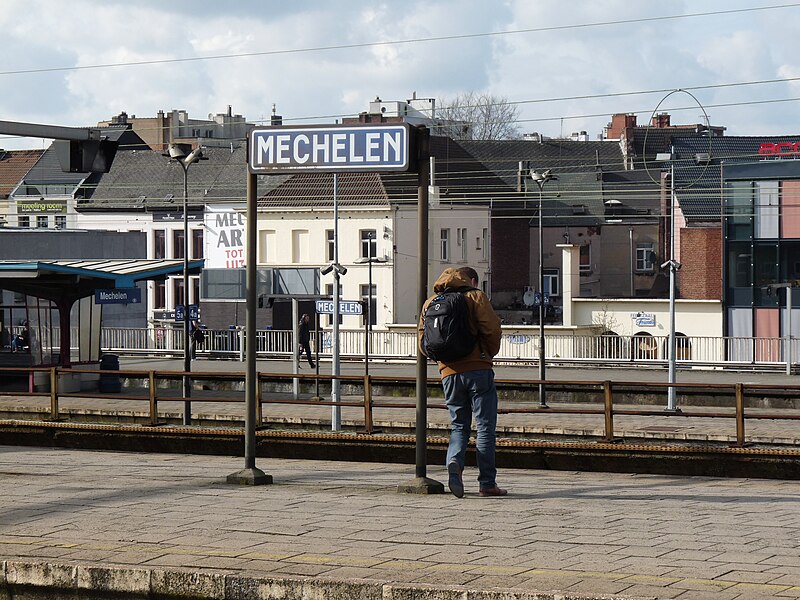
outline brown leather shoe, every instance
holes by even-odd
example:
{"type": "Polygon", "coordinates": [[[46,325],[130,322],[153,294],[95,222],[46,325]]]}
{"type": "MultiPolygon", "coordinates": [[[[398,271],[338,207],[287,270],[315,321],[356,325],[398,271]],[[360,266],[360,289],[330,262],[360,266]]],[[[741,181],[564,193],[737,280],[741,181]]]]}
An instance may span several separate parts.
{"type": "Polygon", "coordinates": [[[497,497],[504,496],[508,495],[508,490],[497,487],[492,488],[482,489],[479,492],[480,497],[497,497]]]}

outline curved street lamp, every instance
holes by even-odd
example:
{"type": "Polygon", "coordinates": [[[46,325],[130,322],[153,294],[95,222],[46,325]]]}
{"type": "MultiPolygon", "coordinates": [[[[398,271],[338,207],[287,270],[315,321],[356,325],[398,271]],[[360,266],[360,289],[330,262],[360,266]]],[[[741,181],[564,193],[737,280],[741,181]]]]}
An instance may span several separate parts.
{"type": "Polygon", "coordinates": [[[539,348],[538,352],[539,362],[539,396],[540,408],[547,408],[545,382],[546,373],[545,358],[545,334],[544,329],[545,307],[543,252],[543,186],[549,181],[559,179],[548,169],[541,172],[533,170],[529,173],[531,178],[539,186],[538,220],[538,252],[539,256],[538,277],[539,281],[538,285],[540,294],[539,301],[539,348]]]}

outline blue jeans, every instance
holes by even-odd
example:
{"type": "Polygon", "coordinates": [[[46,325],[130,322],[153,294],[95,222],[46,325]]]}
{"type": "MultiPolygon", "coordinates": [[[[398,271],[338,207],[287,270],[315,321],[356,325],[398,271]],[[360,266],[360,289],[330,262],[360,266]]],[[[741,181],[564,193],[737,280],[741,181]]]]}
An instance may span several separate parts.
{"type": "Polygon", "coordinates": [[[446,465],[455,460],[463,469],[468,442],[471,434],[471,422],[474,414],[477,429],[476,450],[480,489],[496,488],[496,468],[495,461],[497,406],[498,402],[493,370],[485,369],[447,376],[442,382],[451,421],[451,432],[446,465]]]}

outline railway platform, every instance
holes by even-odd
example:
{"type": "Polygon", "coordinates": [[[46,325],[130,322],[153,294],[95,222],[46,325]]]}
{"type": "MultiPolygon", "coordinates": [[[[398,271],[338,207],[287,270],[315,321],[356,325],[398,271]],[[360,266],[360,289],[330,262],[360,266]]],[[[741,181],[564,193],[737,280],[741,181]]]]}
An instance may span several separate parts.
{"type": "MultiPolygon", "coordinates": [[[[501,600],[628,598],[674,598],[682,600],[750,600],[764,598],[800,598],[800,498],[796,482],[754,479],[732,479],[501,469],[497,481],[511,492],[506,498],[479,498],[474,467],[465,470],[466,497],[460,500],[449,494],[420,496],[398,493],[397,487],[415,474],[408,465],[326,461],[262,460],[258,466],[273,477],[272,485],[239,487],[225,483],[225,476],[240,469],[240,457],[129,453],[0,446],[0,596],[14,598],[189,597],[229,599],[294,598],[501,600]]],[[[430,467],[429,477],[446,482],[444,467],[430,467]]]]}

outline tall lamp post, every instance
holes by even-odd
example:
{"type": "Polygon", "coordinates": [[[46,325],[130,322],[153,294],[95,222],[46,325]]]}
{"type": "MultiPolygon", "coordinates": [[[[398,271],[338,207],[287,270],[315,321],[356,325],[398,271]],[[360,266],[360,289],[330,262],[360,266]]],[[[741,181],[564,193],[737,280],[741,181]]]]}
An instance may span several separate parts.
{"type": "MultiPolygon", "coordinates": [[[[189,249],[188,204],[188,170],[191,165],[203,158],[201,146],[192,150],[190,144],[170,144],[168,148],[168,156],[182,167],[183,175],[183,301],[184,309],[183,330],[184,352],[184,373],[191,373],[191,351],[189,305],[189,249]]],[[[182,382],[183,397],[187,399],[191,397],[190,377],[184,374],[182,382]]],[[[191,400],[185,400],[185,407],[183,415],[183,424],[188,426],[191,422],[191,400]]]]}
{"type": "Polygon", "coordinates": [[[539,257],[538,274],[540,295],[539,300],[539,349],[538,353],[539,359],[539,396],[540,408],[547,408],[545,382],[546,373],[545,358],[545,333],[544,329],[545,309],[543,250],[543,186],[549,181],[559,179],[548,169],[542,172],[531,171],[530,176],[533,181],[537,183],[539,190],[538,217],[538,251],[539,257]]]}
{"type": "Polygon", "coordinates": [[[669,153],[659,153],[655,156],[657,161],[670,161],[670,188],[669,192],[670,198],[670,218],[669,227],[670,235],[669,260],[661,265],[662,269],[669,268],[669,325],[668,350],[668,393],[666,410],[672,412],[681,412],[677,405],[676,386],[676,365],[677,351],[676,328],[676,307],[677,271],[681,268],[681,264],[675,260],[675,206],[674,162],[676,157],[673,147],[669,153]]]}

